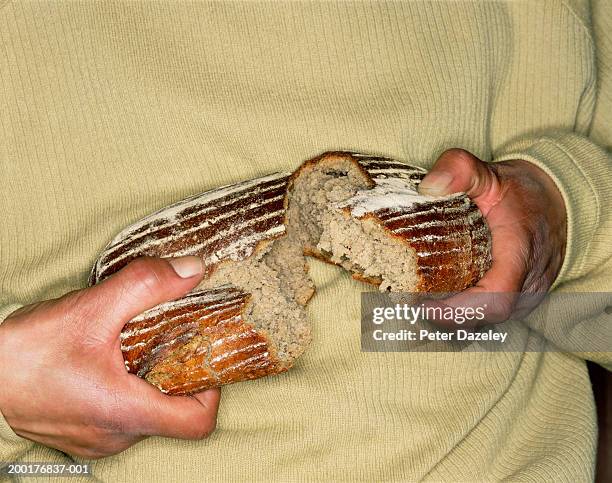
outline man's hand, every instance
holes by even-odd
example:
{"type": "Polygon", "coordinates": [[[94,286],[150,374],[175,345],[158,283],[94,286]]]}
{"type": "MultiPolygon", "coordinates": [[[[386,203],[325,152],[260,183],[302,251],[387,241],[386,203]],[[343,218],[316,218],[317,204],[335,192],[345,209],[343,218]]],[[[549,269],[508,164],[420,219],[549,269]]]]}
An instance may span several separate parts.
{"type": "Polygon", "coordinates": [[[136,376],[127,373],[121,353],[119,336],[124,323],[145,310],[163,302],[181,297],[200,282],[202,270],[201,261],[194,256],[171,259],[141,258],[94,287],[70,293],[60,298],[25,307],[12,314],[0,327],[0,410],[13,430],[21,436],[79,457],[98,458],[118,453],[148,436],[153,435],[199,440],[211,433],[215,426],[220,394],[217,388],[190,397],[168,396],[136,376]]]}
{"type": "Polygon", "coordinates": [[[519,308],[521,312],[531,310],[540,297],[526,294],[543,294],[549,289],[559,272],[564,258],[566,239],[566,213],[563,199],[554,182],[549,176],[533,164],[522,160],[516,160],[489,164],[481,161],[470,153],[460,149],[452,149],[444,152],[418,187],[421,194],[436,195],[464,192],[472,198],[485,217],[492,234],[492,266],[477,285],[445,301],[445,305],[458,306],[473,306],[476,299],[487,305],[486,322],[500,322],[507,319],[519,308]]]}

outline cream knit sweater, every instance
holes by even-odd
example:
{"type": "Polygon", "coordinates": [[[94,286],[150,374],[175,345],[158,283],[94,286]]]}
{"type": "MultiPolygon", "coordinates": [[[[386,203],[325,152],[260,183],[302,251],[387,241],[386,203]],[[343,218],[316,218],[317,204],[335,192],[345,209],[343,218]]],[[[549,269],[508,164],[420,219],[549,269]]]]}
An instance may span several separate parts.
{"type": "MultiPolygon", "coordinates": [[[[0,1],[0,322],[15,308],[85,286],[88,271],[101,248],[119,229],[157,208],[202,190],[278,170],[292,170],[303,160],[327,149],[347,149],[388,155],[428,167],[446,147],[464,147],[487,161],[524,158],[547,170],[562,191],[569,215],[568,250],[556,287],[569,291],[612,291],[612,159],[606,151],[612,143],[612,2],[565,1],[433,2],[368,1],[350,2],[84,2],[0,1]]],[[[93,462],[93,475],[104,481],[401,480],[520,480],[581,481],[592,479],[597,428],[585,357],[611,366],[610,353],[519,353],[361,353],[358,299],[362,286],[334,268],[313,262],[311,272],[319,288],[309,308],[315,341],[293,370],[282,375],[223,388],[217,433],[201,443],[152,437],[119,455],[93,462]]],[[[17,437],[0,416],[0,461],[70,461],[66,455],[17,437]]],[[[584,307],[582,319],[560,326],[554,341],[562,348],[565,336],[578,326],[585,341],[612,335],[591,330],[606,317],[602,307],[584,307]]],[[[548,343],[532,330],[525,341],[535,346],[548,343]]]]}

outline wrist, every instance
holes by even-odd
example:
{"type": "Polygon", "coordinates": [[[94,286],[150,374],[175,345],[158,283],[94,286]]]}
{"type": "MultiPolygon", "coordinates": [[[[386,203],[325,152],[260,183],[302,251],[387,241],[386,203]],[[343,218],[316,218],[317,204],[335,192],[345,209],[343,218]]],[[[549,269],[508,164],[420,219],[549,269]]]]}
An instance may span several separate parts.
{"type": "Polygon", "coordinates": [[[546,200],[552,204],[547,208],[553,209],[557,218],[562,219],[564,224],[565,224],[567,216],[565,203],[562,194],[553,178],[537,165],[529,161],[520,159],[514,161],[522,172],[528,173],[530,179],[534,181],[538,184],[541,191],[546,200]]]}
{"type": "Polygon", "coordinates": [[[566,205],[562,194],[554,179],[538,165],[529,161],[520,159],[501,162],[497,164],[511,166],[512,172],[508,174],[520,188],[524,202],[525,218],[530,220],[530,230],[536,244],[540,245],[540,253],[548,253],[549,269],[554,275],[550,281],[551,286],[560,272],[565,258],[567,239],[567,216],[566,205]]]}
{"type": "Polygon", "coordinates": [[[562,266],[553,284],[553,288],[570,281],[578,279],[601,264],[602,258],[592,257],[592,249],[600,250],[605,241],[605,237],[596,237],[596,233],[604,233],[605,229],[601,221],[605,219],[605,201],[609,191],[604,188],[609,182],[609,158],[605,152],[586,138],[574,133],[552,131],[541,135],[520,137],[501,148],[495,156],[495,164],[509,160],[522,159],[535,165],[548,174],[562,194],[565,205],[567,219],[566,252],[562,266]]]}

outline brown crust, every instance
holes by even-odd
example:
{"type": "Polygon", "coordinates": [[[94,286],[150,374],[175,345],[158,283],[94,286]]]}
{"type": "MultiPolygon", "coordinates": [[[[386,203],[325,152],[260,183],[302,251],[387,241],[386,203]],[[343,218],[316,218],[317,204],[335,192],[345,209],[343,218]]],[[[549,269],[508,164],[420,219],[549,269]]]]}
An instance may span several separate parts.
{"type": "MultiPolygon", "coordinates": [[[[350,152],[338,151],[329,151],[319,155],[302,163],[291,175],[288,180],[287,189],[288,193],[292,191],[295,180],[306,173],[309,169],[321,164],[330,164],[331,167],[335,162],[345,160],[354,160],[350,152]]],[[[365,168],[360,164],[356,162],[355,166],[361,173],[366,184],[371,187],[375,187],[375,183],[365,168]]],[[[285,205],[289,201],[287,196],[285,205]]]]}
{"type": "MultiPolygon", "coordinates": [[[[416,204],[409,208],[397,209],[384,209],[366,213],[359,219],[369,219],[383,227],[389,236],[397,239],[411,247],[416,253],[420,281],[415,290],[421,292],[445,292],[460,291],[475,284],[489,268],[491,263],[490,247],[491,243],[488,227],[478,208],[467,195],[460,193],[444,199],[416,204]]],[[[399,178],[416,188],[426,173],[424,169],[416,167],[382,156],[363,155],[356,153],[335,151],[323,154],[304,163],[290,178],[287,190],[292,190],[296,179],[318,164],[326,163],[331,166],[339,162],[350,162],[365,176],[367,185],[374,188],[380,178],[399,178]]],[[[375,285],[380,285],[380,279],[365,276],[353,269],[354,278],[375,285]]],[[[329,256],[311,246],[304,251],[320,259],[332,263],[329,256]]]]}
{"type": "Polygon", "coordinates": [[[378,286],[382,283],[382,279],[378,277],[369,277],[362,274],[358,272],[352,272],[351,276],[355,280],[373,285],[378,286]]]}
{"type": "Polygon", "coordinates": [[[181,201],[151,214],[119,233],[103,251],[93,268],[90,277],[90,284],[97,283],[125,266],[134,259],[141,256],[167,257],[189,254],[199,256],[204,260],[205,276],[210,276],[221,262],[232,260],[237,261],[245,259],[262,249],[268,242],[285,234],[285,198],[289,173],[277,173],[268,176],[215,189],[181,201]]]}
{"type": "Polygon", "coordinates": [[[223,385],[279,373],[287,370],[289,366],[277,358],[274,345],[266,334],[245,320],[245,312],[250,300],[250,295],[236,288],[228,286],[219,288],[194,292],[177,301],[162,304],[127,323],[121,335],[123,357],[128,371],[143,377],[164,392],[170,394],[188,394],[223,385]]]}
{"type": "Polygon", "coordinates": [[[319,251],[314,249],[311,247],[306,247],[303,252],[305,256],[309,256],[317,259],[326,263],[337,266],[339,265],[337,263],[332,261],[329,256],[323,254],[319,251]]]}

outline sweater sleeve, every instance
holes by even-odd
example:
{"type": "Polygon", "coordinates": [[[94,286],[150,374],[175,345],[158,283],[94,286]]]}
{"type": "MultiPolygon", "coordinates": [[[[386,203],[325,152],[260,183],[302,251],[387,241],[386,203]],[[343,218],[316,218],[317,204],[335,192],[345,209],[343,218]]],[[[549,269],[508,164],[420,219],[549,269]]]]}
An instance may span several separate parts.
{"type": "MultiPolygon", "coordinates": [[[[552,288],[568,292],[597,292],[603,294],[612,293],[612,174],[612,1],[593,1],[592,12],[591,37],[594,43],[594,57],[597,67],[597,74],[593,84],[584,90],[595,89],[596,104],[587,110],[591,118],[587,129],[582,132],[554,130],[516,139],[495,153],[494,161],[521,159],[534,163],[549,175],[556,183],[564,199],[568,224],[566,252],[564,262],[552,288]]],[[[571,326],[562,323],[548,324],[546,337],[559,347],[612,369],[612,355],[609,351],[611,335],[610,306],[612,302],[608,301],[596,304],[590,303],[589,308],[574,319],[571,326]],[[591,352],[595,346],[599,352],[591,352]]],[[[585,112],[579,112],[577,117],[585,116],[585,112]]]]}
{"type": "Polygon", "coordinates": [[[612,3],[608,0],[593,0],[592,7],[593,38],[596,45],[596,58],[598,70],[597,78],[598,94],[590,134],[592,138],[602,146],[606,148],[608,152],[612,152],[612,3]]]}
{"type": "MultiPolygon", "coordinates": [[[[34,443],[17,435],[10,427],[1,413],[0,414],[0,463],[5,464],[8,462],[17,460],[19,456],[31,447],[34,443]]],[[[8,304],[0,306],[0,324],[14,311],[22,306],[18,304],[8,304]]]]}
{"type": "MultiPolygon", "coordinates": [[[[566,253],[562,267],[554,283],[553,289],[568,282],[586,277],[612,257],[612,176],[612,158],[606,150],[587,137],[576,133],[551,131],[537,136],[521,138],[503,148],[503,151],[495,156],[495,161],[522,159],[533,163],[547,173],[555,182],[563,197],[566,209],[568,226],[566,253]]],[[[611,289],[602,285],[601,290],[611,289]]]]}
{"type": "MultiPolygon", "coordinates": [[[[546,172],[556,183],[564,198],[568,220],[568,232],[565,261],[554,284],[555,288],[569,281],[587,276],[596,268],[607,262],[612,255],[612,157],[612,3],[607,0],[592,0],[590,25],[583,24],[593,45],[591,61],[595,66],[584,91],[576,116],[574,129],[545,131],[529,136],[519,137],[494,152],[494,161],[522,159],[532,162],[546,172]]],[[[611,290],[609,284],[600,290],[611,290]]]]}
{"type": "Polygon", "coordinates": [[[527,317],[526,323],[554,344],[558,349],[598,363],[612,371],[612,334],[610,330],[612,326],[610,308],[612,304],[612,214],[612,157],[605,149],[586,136],[570,132],[551,132],[538,136],[528,137],[515,141],[495,157],[495,161],[522,159],[533,163],[542,169],[556,182],[565,202],[568,226],[566,252],[561,269],[553,285],[552,290],[569,293],[590,292],[582,297],[557,297],[555,303],[550,303],[546,310],[544,319],[538,315],[527,317]],[[571,312],[566,309],[572,301],[575,306],[571,312]],[[600,293],[603,297],[596,297],[595,293],[600,293]]]}

